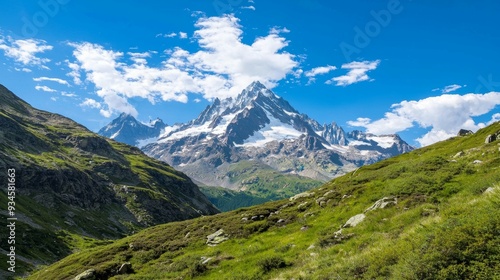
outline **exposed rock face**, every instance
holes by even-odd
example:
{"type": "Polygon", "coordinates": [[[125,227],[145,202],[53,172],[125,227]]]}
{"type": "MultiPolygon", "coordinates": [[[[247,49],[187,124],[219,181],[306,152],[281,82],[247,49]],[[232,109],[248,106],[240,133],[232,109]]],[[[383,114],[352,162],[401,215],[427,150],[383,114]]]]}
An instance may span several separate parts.
{"type": "Polygon", "coordinates": [[[167,125],[160,119],[154,120],[147,124],[142,123],[136,120],[133,116],[123,113],[119,117],[106,126],[99,130],[98,134],[102,135],[111,139],[131,145],[140,145],[142,140],[146,140],[151,138],[158,137],[162,131],[167,125]]]}
{"type": "MultiPolygon", "coordinates": [[[[216,209],[186,175],[175,170],[166,163],[149,158],[139,149],[104,138],[93,133],[84,127],[64,117],[35,109],[0,84],[0,169],[12,168],[16,170],[17,193],[26,199],[18,202],[21,208],[26,200],[24,216],[41,223],[30,227],[42,236],[54,231],[63,229],[78,234],[100,238],[117,238],[129,233],[132,227],[141,227],[218,213],[216,209]],[[51,217],[47,221],[39,217],[51,217]]],[[[47,244],[47,255],[53,258],[59,258],[70,251],[47,244]]],[[[6,182],[6,172],[0,172],[0,181],[6,182]]],[[[27,235],[26,243],[30,237],[36,235],[27,235]]],[[[63,242],[56,238],[54,242],[63,242]]]]}
{"type": "MultiPolygon", "coordinates": [[[[239,183],[228,182],[226,169],[233,164],[248,160],[258,161],[280,172],[299,175],[325,181],[352,170],[361,165],[371,163],[412,150],[413,148],[396,135],[386,135],[378,136],[361,132],[346,134],[342,128],[335,123],[322,125],[304,114],[300,113],[285,100],[268,89],[259,82],[253,82],[236,97],[222,100],[217,99],[202,112],[197,118],[186,124],[165,127],[158,139],[142,148],[147,154],[168,163],[187,174],[195,180],[209,186],[215,185],[231,188],[240,188],[239,183]]],[[[114,127],[112,122],[108,127],[114,127]]]]}

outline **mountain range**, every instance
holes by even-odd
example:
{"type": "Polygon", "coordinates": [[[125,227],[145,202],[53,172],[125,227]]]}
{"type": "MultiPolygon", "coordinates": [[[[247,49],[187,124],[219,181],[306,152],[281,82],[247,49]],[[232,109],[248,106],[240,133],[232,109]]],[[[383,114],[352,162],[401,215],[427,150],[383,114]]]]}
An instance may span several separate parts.
{"type": "MultiPolygon", "coordinates": [[[[0,191],[1,213],[2,218],[13,217],[5,208],[15,202],[16,229],[18,236],[16,243],[18,262],[16,271],[26,271],[37,265],[51,263],[72,252],[107,239],[119,238],[148,226],[213,214],[219,212],[200,191],[190,178],[165,163],[148,157],[137,148],[97,135],[79,124],[65,117],[34,108],[0,84],[0,182],[8,182],[7,170],[15,170],[15,195],[7,192],[7,186],[0,191]]],[[[7,271],[6,262],[2,262],[0,278],[5,279],[2,273],[7,271]]],[[[2,241],[5,236],[6,231],[2,231],[2,241]]]]}
{"type": "Polygon", "coordinates": [[[308,116],[299,112],[286,101],[257,81],[252,83],[235,98],[217,99],[193,120],[185,124],[165,125],[161,122],[157,129],[148,134],[151,125],[140,123],[130,116],[122,115],[107,126],[100,130],[99,134],[137,145],[148,155],[166,162],[187,174],[197,182],[203,185],[224,187],[238,190],[244,187],[241,181],[233,181],[230,170],[234,165],[244,161],[255,161],[280,173],[298,175],[323,182],[367,164],[413,150],[414,149],[397,135],[375,135],[358,131],[346,132],[334,122],[322,125],[308,116]]]}
{"type": "Polygon", "coordinates": [[[38,270],[27,279],[79,279],[74,277],[84,276],[99,279],[352,279],[500,279],[500,140],[500,121],[473,133],[463,133],[459,136],[366,166],[336,178],[321,186],[285,199],[201,218],[155,226],[109,244],[73,254],[52,265],[38,270]]]}

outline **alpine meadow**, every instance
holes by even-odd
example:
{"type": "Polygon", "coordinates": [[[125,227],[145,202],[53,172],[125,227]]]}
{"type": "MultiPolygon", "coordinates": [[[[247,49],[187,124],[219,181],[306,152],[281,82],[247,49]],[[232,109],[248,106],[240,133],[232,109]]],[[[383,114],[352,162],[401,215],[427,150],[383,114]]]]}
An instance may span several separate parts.
{"type": "Polygon", "coordinates": [[[0,8],[0,214],[0,280],[172,280],[193,279],[234,280],[329,280],[372,279],[418,280],[500,280],[500,56],[499,1],[359,0],[276,0],[140,1],[10,0],[0,8]]]}

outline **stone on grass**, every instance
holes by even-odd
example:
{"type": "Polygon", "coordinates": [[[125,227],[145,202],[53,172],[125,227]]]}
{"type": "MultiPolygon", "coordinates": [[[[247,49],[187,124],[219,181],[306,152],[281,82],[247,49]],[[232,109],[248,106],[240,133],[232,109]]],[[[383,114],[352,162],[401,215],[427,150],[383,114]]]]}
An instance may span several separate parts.
{"type": "Polygon", "coordinates": [[[294,196],[289,199],[290,201],[294,201],[301,198],[308,198],[313,196],[314,194],[314,192],[304,192],[299,194],[298,194],[294,196]]]}
{"type": "Polygon", "coordinates": [[[94,269],[89,269],[76,276],[73,280],[95,280],[96,278],[96,270],[94,269]]]}
{"type": "Polygon", "coordinates": [[[354,227],[358,225],[360,223],[366,218],[365,214],[359,214],[352,217],[345,223],[343,227],[345,228],[350,227],[354,227]]]}
{"type": "Polygon", "coordinates": [[[495,134],[490,134],[492,135],[488,135],[485,140],[485,144],[491,143],[497,140],[497,135],[495,134]]]}
{"type": "Polygon", "coordinates": [[[372,211],[378,209],[383,209],[388,206],[395,205],[397,204],[397,198],[395,197],[385,197],[377,201],[371,206],[365,210],[365,213],[369,211],[372,211]]]}
{"type": "Polygon", "coordinates": [[[206,244],[210,246],[215,246],[229,239],[229,235],[225,234],[223,229],[220,229],[214,233],[207,236],[207,240],[206,244]]]}

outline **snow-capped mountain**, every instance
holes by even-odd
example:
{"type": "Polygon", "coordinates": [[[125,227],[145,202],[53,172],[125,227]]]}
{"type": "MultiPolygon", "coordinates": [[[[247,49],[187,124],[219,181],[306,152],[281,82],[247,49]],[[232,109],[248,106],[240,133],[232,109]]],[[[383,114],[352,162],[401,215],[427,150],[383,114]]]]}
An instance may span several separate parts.
{"type": "Polygon", "coordinates": [[[272,92],[259,82],[253,82],[236,97],[222,100],[217,99],[210,105],[195,119],[184,125],[170,126],[164,127],[162,134],[158,138],[142,148],[148,155],[162,160],[181,170],[199,182],[209,185],[235,187],[231,181],[227,172],[229,166],[242,160],[258,160],[282,172],[301,175],[317,179],[327,180],[352,170],[363,164],[372,163],[413,149],[396,135],[377,136],[357,131],[347,134],[335,123],[323,125],[296,110],[285,100],[272,92]]]}
{"type": "Polygon", "coordinates": [[[167,126],[161,119],[156,119],[147,124],[137,121],[133,116],[123,113],[119,117],[106,126],[99,130],[98,134],[120,142],[126,143],[130,145],[142,147],[150,141],[156,139],[167,126]]]}

